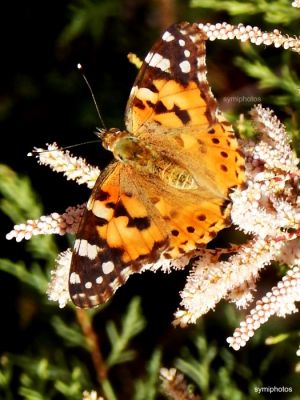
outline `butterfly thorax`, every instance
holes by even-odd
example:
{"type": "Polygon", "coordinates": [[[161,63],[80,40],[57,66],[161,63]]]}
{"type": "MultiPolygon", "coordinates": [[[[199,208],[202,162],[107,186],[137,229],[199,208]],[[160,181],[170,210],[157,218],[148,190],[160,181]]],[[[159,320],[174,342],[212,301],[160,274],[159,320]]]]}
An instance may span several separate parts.
{"type": "Polygon", "coordinates": [[[197,189],[198,186],[195,180],[188,170],[167,157],[160,154],[149,145],[142,140],[126,131],[121,131],[115,128],[111,128],[111,129],[100,132],[99,136],[101,137],[104,148],[112,152],[116,160],[133,167],[135,171],[149,175],[153,174],[156,178],[159,177],[162,181],[171,186],[180,189],[197,189]]]}

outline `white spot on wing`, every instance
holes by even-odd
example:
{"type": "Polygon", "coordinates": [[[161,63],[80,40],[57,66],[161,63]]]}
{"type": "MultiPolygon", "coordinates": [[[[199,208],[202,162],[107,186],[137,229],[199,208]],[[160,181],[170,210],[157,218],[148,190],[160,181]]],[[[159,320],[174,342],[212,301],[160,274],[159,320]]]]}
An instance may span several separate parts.
{"type": "Polygon", "coordinates": [[[205,55],[200,55],[202,56],[197,57],[197,66],[198,68],[203,65],[205,65],[205,55]]]}
{"type": "Polygon", "coordinates": [[[149,89],[147,88],[143,88],[143,87],[138,89],[137,96],[140,99],[145,100],[149,100],[153,102],[157,100],[157,94],[153,92],[149,89]]]}
{"type": "Polygon", "coordinates": [[[191,66],[189,62],[190,61],[184,60],[186,61],[182,61],[179,65],[180,68],[183,73],[189,73],[191,70],[191,66]]]}
{"type": "Polygon", "coordinates": [[[127,280],[129,276],[133,273],[132,269],[129,267],[126,268],[120,271],[120,274],[124,280],[125,281],[127,280]]]}
{"type": "Polygon", "coordinates": [[[197,73],[197,77],[199,81],[200,82],[204,82],[208,81],[206,79],[206,73],[204,72],[199,72],[197,73]]]}
{"type": "Polygon", "coordinates": [[[95,201],[92,207],[92,213],[97,217],[106,219],[107,221],[111,219],[113,215],[114,211],[112,208],[109,208],[104,205],[102,201],[96,200],[98,201],[95,201]]]}
{"type": "MultiPolygon", "coordinates": [[[[129,267],[126,268],[119,271],[120,275],[123,279],[125,283],[129,277],[133,272],[131,268],[129,267]]],[[[114,279],[109,285],[112,289],[114,293],[120,286],[120,284],[118,280],[118,279],[114,279]]]]}
{"type": "Polygon", "coordinates": [[[108,262],[104,262],[102,265],[102,269],[104,274],[108,274],[110,273],[114,270],[114,266],[113,262],[109,261],[108,262]]]}
{"type": "Polygon", "coordinates": [[[131,89],[130,93],[130,97],[137,89],[137,86],[133,86],[131,89]]]}
{"type": "Polygon", "coordinates": [[[98,305],[99,303],[99,299],[98,295],[91,295],[93,296],[89,296],[89,298],[90,302],[94,305],[98,305]]]}
{"type": "Polygon", "coordinates": [[[96,283],[99,284],[101,284],[103,281],[103,277],[102,276],[98,276],[96,279],[96,283]]]}
{"type": "Polygon", "coordinates": [[[90,282],[86,282],[85,284],[85,288],[88,289],[92,288],[92,283],[90,282]]]}
{"type": "Polygon", "coordinates": [[[169,42],[175,39],[175,38],[170,32],[166,31],[163,35],[162,38],[164,41],[169,42]]]}
{"type": "Polygon", "coordinates": [[[162,71],[166,72],[170,70],[170,60],[165,58],[164,58],[157,64],[157,68],[161,69],[162,71]]]}
{"type": "Polygon", "coordinates": [[[70,284],[80,284],[81,282],[80,277],[77,273],[73,272],[70,275],[70,276],[69,280],[70,284]]]}
{"type": "Polygon", "coordinates": [[[80,244],[80,240],[78,239],[76,239],[74,244],[74,248],[73,246],[75,252],[78,252],[79,244],[80,244]]]}
{"type": "Polygon", "coordinates": [[[153,53],[151,52],[149,52],[146,57],[145,60],[146,63],[149,63],[153,55],[153,53]]]}
{"type": "Polygon", "coordinates": [[[182,39],[180,39],[179,42],[178,42],[181,47],[185,46],[185,41],[182,39]]]}
{"type": "Polygon", "coordinates": [[[149,63],[149,66],[155,67],[160,69],[165,72],[169,70],[170,68],[170,60],[164,57],[157,53],[155,53],[151,59],[149,63]]]}
{"type": "Polygon", "coordinates": [[[185,57],[189,57],[190,55],[190,51],[187,49],[185,49],[184,52],[185,57]]]}
{"type": "Polygon", "coordinates": [[[87,257],[92,260],[96,258],[98,253],[99,249],[96,245],[91,245],[87,240],[83,239],[77,239],[75,242],[74,249],[77,253],[78,255],[83,257],[87,257]]]}
{"type": "Polygon", "coordinates": [[[92,245],[88,244],[87,251],[88,249],[88,258],[93,260],[94,259],[97,257],[98,253],[98,247],[96,245],[92,245]]]}
{"type": "Polygon", "coordinates": [[[120,286],[120,282],[119,284],[118,279],[116,279],[112,281],[109,285],[113,291],[114,293],[120,286]]]}

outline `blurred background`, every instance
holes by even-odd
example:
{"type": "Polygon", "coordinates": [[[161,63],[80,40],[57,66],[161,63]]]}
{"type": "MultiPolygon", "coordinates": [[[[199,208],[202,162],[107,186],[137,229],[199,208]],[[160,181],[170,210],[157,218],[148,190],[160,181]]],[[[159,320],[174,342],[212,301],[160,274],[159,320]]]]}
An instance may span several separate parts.
{"type": "MultiPolygon", "coordinates": [[[[205,399],[253,399],[266,397],[255,392],[254,386],[285,386],[293,388],[293,393],[282,395],[282,399],[300,399],[299,359],[295,356],[299,343],[299,314],[285,320],[276,318],[260,329],[245,348],[236,353],[228,348],[226,341],[245,313],[223,303],[194,326],[187,329],[172,328],[171,321],[180,301],[179,293],[185,283],[186,271],[168,274],[148,272],[131,278],[102,311],[95,310],[79,316],[71,305],[63,310],[47,300],[45,290],[56,255],[70,246],[72,238],[36,238],[31,242],[19,244],[5,240],[5,234],[17,223],[56,211],[62,213],[69,206],[84,203],[90,192],[37,163],[26,154],[35,146],[42,147],[55,141],[62,147],[95,139],[93,132],[100,123],[89,92],[75,65],[80,61],[92,87],[106,127],[124,127],[124,110],[137,70],[127,59],[127,53],[132,52],[143,58],[165,28],[176,21],[228,22],[255,25],[266,31],[277,29],[290,35],[299,35],[300,10],[291,7],[290,1],[245,0],[241,3],[234,0],[119,0],[9,1],[1,5],[0,23],[1,63],[0,86],[1,172],[1,229],[0,296],[2,317],[0,343],[0,399],[81,399],[83,390],[95,390],[108,399],[165,399],[159,388],[158,370],[161,366],[176,367],[183,371],[193,390],[205,399]],[[93,356],[101,350],[109,374],[103,380],[99,375],[93,356]],[[282,334],[288,335],[276,345],[266,346],[265,338],[282,334]],[[18,205],[11,201],[12,195],[19,199],[18,205]],[[89,336],[91,331],[83,327],[90,327],[97,337],[89,336]]],[[[287,126],[296,150],[299,146],[299,108],[300,102],[299,55],[287,51],[231,41],[207,43],[208,78],[221,107],[243,137],[252,135],[247,114],[253,103],[226,103],[226,97],[247,95],[260,98],[263,105],[271,107],[287,126]]],[[[75,148],[72,153],[103,169],[111,157],[98,143],[75,148]]],[[[266,291],[280,278],[280,267],[263,272],[261,290],[266,291]]],[[[220,234],[222,243],[227,240],[227,233],[220,234]]]]}

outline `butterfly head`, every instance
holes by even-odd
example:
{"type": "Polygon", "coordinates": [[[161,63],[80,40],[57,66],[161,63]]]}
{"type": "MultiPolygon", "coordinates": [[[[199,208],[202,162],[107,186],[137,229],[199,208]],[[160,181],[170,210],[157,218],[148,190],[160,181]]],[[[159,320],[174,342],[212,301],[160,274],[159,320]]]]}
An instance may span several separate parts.
{"type": "Polygon", "coordinates": [[[101,139],[103,147],[108,150],[113,152],[117,142],[123,137],[128,135],[127,131],[122,131],[117,128],[112,128],[108,129],[99,129],[96,133],[97,136],[101,139]]]}

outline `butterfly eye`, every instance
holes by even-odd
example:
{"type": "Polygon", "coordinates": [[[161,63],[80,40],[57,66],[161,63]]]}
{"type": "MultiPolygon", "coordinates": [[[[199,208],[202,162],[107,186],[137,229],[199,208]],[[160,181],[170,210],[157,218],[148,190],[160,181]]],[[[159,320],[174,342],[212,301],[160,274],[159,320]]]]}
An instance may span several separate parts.
{"type": "Polygon", "coordinates": [[[117,128],[111,128],[110,130],[109,128],[109,133],[113,135],[114,136],[121,136],[119,135],[124,134],[124,132],[122,132],[117,128]]]}

